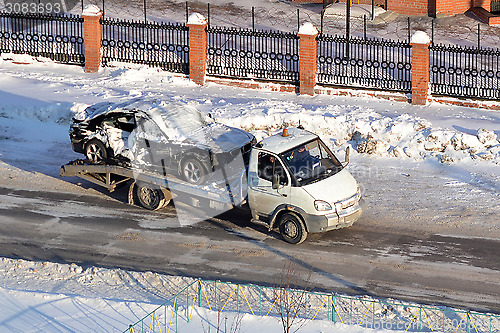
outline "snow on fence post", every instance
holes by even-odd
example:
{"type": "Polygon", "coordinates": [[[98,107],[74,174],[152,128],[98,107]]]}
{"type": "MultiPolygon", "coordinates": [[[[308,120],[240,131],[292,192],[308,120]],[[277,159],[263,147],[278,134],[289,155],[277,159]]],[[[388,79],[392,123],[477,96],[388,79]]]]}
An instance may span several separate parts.
{"type": "Polygon", "coordinates": [[[317,79],[317,53],[318,53],[316,37],[318,35],[318,31],[312,23],[306,22],[300,28],[298,34],[300,41],[300,94],[314,95],[314,89],[317,79]]]}
{"type": "Polygon", "coordinates": [[[206,28],[208,23],[204,16],[198,13],[194,13],[189,16],[187,24],[189,28],[189,78],[197,84],[202,85],[205,83],[205,79],[207,64],[207,35],[206,28]]]}
{"type": "Polygon", "coordinates": [[[84,34],[85,56],[85,66],[84,71],[87,73],[96,73],[100,67],[101,61],[102,28],[100,21],[102,17],[102,12],[96,5],[88,5],[84,10],[82,14],[84,21],[84,34]]]}
{"type": "Polygon", "coordinates": [[[430,38],[424,31],[416,31],[412,36],[410,42],[412,49],[412,96],[411,100],[413,105],[425,105],[428,99],[430,78],[430,55],[429,46],[431,42],[430,38]]]}

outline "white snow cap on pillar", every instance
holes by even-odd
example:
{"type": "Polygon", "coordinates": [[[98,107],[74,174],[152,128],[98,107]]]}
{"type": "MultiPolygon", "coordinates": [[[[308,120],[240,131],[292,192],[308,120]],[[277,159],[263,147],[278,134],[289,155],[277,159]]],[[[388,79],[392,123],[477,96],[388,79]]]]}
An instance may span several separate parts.
{"type": "Polygon", "coordinates": [[[188,18],[188,20],[187,24],[200,25],[208,24],[206,19],[202,14],[198,13],[192,13],[188,18]]]}
{"type": "Polygon", "coordinates": [[[98,16],[102,14],[102,12],[98,6],[91,4],[85,7],[83,12],[82,15],[85,16],[98,16]]]}
{"type": "Polygon", "coordinates": [[[307,35],[316,35],[318,34],[318,30],[316,28],[313,24],[309,22],[306,22],[302,24],[299,29],[298,34],[307,35]]]}
{"type": "Polygon", "coordinates": [[[423,31],[416,31],[412,36],[410,42],[410,43],[419,44],[428,44],[432,41],[431,40],[428,34],[423,31]]]}

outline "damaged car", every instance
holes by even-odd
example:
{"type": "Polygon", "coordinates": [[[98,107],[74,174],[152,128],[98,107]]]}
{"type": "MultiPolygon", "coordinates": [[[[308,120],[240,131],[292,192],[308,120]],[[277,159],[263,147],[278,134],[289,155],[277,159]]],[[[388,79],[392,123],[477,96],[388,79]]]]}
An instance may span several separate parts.
{"type": "Polygon", "coordinates": [[[84,112],[75,116],[70,127],[70,137],[73,150],[86,156],[89,163],[96,164],[112,164],[146,170],[165,175],[178,175],[189,183],[197,185],[205,182],[210,174],[217,170],[226,172],[225,167],[237,161],[247,167],[251,148],[256,141],[253,135],[245,131],[218,123],[192,106],[186,104],[151,100],[136,99],[117,104],[109,103],[99,103],[86,108],[84,112]]]}

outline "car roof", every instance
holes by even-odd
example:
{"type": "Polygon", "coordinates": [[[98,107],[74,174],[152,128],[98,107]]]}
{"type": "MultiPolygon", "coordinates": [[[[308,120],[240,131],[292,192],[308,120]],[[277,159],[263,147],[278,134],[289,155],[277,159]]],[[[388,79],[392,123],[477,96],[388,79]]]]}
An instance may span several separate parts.
{"type": "Polygon", "coordinates": [[[260,144],[263,149],[267,150],[276,154],[282,153],[297,146],[318,138],[319,137],[315,134],[306,130],[297,128],[287,128],[288,136],[283,136],[281,132],[272,136],[266,138],[261,141],[260,144]]]}
{"type": "Polygon", "coordinates": [[[169,109],[173,109],[180,106],[185,107],[189,105],[177,102],[169,103],[160,100],[136,98],[119,103],[103,102],[92,105],[86,108],[84,115],[75,116],[75,119],[80,121],[85,120],[92,119],[104,114],[117,113],[134,113],[140,111],[149,114],[159,111],[164,112],[169,109]]]}

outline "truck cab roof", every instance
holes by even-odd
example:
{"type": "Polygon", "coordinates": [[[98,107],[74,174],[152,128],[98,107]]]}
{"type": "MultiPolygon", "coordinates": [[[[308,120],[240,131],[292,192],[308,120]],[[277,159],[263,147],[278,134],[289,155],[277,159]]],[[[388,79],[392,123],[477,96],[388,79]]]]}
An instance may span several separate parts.
{"type": "Polygon", "coordinates": [[[288,136],[283,136],[283,132],[274,135],[264,139],[256,146],[276,154],[279,154],[295,147],[299,145],[310,141],[317,138],[318,136],[306,130],[297,128],[288,128],[288,136]]]}

